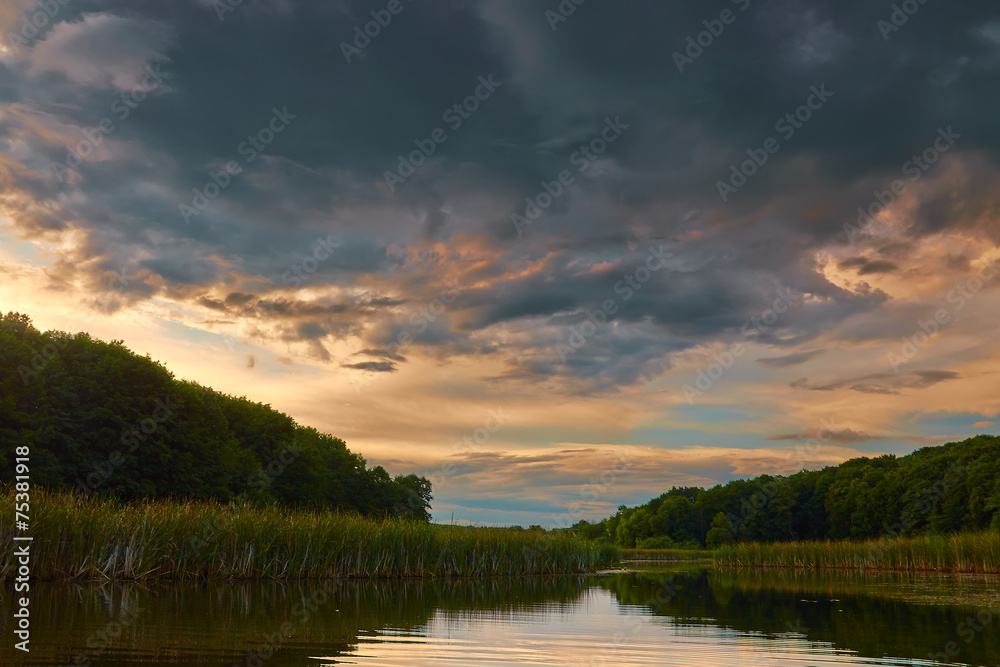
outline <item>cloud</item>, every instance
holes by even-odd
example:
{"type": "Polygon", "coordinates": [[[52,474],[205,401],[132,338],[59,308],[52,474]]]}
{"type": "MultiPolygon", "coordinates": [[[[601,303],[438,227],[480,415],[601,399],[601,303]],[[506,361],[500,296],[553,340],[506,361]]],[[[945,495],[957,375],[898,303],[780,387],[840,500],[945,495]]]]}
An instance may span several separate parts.
{"type": "Polygon", "coordinates": [[[877,394],[898,394],[903,389],[925,389],[933,386],[941,382],[958,379],[959,373],[951,371],[928,370],[896,373],[879,373],[866,375],[854,378],[818,383],[813,383],[804,378],[792,382],[790,386],[815,391],[832,391],[845,388],[864,393],[877,394]]]}
{"type": "Polygon", "coordinates": [[[571,522],[584,518],[596,519],[612,514],[617,505],[660,494],[673,486],[709,486],[737,477],[765,474],[792,474],[802,467],[817,468],[860,455],[857,450],[835,445],[852,444],[846,442],[821,445],[804,454],[797,450],[765,447],[743,450],[721,447],[690,447],[667,449],[645,445],[614,446],[610,445],[577,445],[570,443],[554,443],[550,451],[519,452],[488,450],[452,455],[447,462],[448,475],[436,475],[435,498],[448,507],[470,506],[472,497],[479,508],[549,511],[545,524],[550,525],[570,506],[580,508],[571,522]],[[534,499],[530,504],[512,501],[527,494],[534,499]],[[710,475],[705,474],[706,469],[716,471],[710,475]]]}
{"type": "MultiPolygon", "coordinates": [[[[391,450],[418,430],[427,444],[464,432],[471,403],[531,404],[535,418],[500,452],[587,440],[573,429],[584,422],[610,441],[649,442],[648,433],[663,433],[663,448],[732,437],[750,449],[772,434],[803,435],[830,399],[856,416],[856,434],[908,433],[908,414],[934,410],[989,415],[998,407],[983,375],[1000,353],[986,333],[1000,327],[1000,295],[993,282],[919,354],[926,371],[883,374],[884,352],[948,302],[949,291],[1000,252],[1000,150],[991,113],[1000,103],[995,15],[987,2],[934,10],[931,33],[913,23],[884,42],[862,0],[752,3],[731,28],[681,73],[671,58],[707,18],[699,3],[586,4],[554,32],[531,0],[414,3],[349,64],[335,47],[372,8],[359,0],[245,3],[220,23],[209,0],[105,0],[99,9],[69,2],[29,47],[0,55],[0,267],[5,303],[67,327],[86,314],[117,338],[116,324],[145,323],[126,330],[189,377],[239,391],[261,371],[245,368],[248,354],[275,374],[262,390],[273,403],[294,406],[301,421],[352,431],[369,448],[391,450]],[[721,422],[685,412],[681,391],[709,352],[736,344],[748,349],[703,399],[707,405],[747,405],[737,436],[721,422]],[[336,419],[313,408],[316,396],[342,398],[359,376],[378,379],[365,389],[386,415],[336,419]],[[716,186],[772,135],[781,147],[724,203],[716,186]],[[944,123],[962,136],[914,182],[903,165],[932,142],[944,123]],[[124,116],[111,106],[158,64],[174,76],[124,116]],[[822,84],[834,95],[789,137],[774,125],[822,84]],[[898,179],[907,188],[853,240],[844,229],[898,179]],[[447,135],[402,184],[390,190],[385,178],[439,129],[447,135]],[[54,173],[106,117],[116,128],[63,175],[54,173]],[[474,110],[447,119],[489,74],[503,84],[474,110]],[[218,185],[220,191],[188,225],[178,207],[218,185]],[[280,134],[266,127],[276,107],[296,116],[280,134]],[[450,407],[441,418],[412,403],[418,395],[450,407]],[[628,126],[612,144],[600,134],[615,117],[628,126]],[[672,254],[660,269],[649,271],[649,252],[662,247],[672,254]],[[242,169],[221,187],[219,172],[232,160],[242,169]],[[539,208],[521,234],[511,219],[539,208]],[[223,335],[241,342],[239,351],[218,343],[223,335]],[[261,134],[273,140],[248,153],[261,134]]],[[[649,466],[645,494],[667,483],[700,483],[737,470],[714,454],[708,467],[649,466]]],[[[529,469],[532,462],[502,458],[464,461],[507,483],[495,465],[529,469]]],[[[753,461],[729,451],[742,475],[758,469],[753,461]]],[[[6,5],[0,20],[7,27],[20,18],[6,5]]],[[[471,502],[492,486],[468,491],[471,502]]]]}
{"type": "Polygon", "coordinates": [[[369,361],[342,365],[346,368],[376,372],[395,372],[397,369],[396,364],[390,361],[382,362],[369,361]]]}
{"type": "Polygon", "coordinates": [[[841,445],[845,445],[873,441],[893,439],[888,436],[875,436],[864,432],[847,429],[832,431],[825,429],[815,429],[807,432],[771,435],[766,438],[770,441],[806,441],[829,442],[841,445]]]}
{"type": "MultiPolygon", "coordinates": [[[[69,187],[72,215],[54,205],[62,186],[19,177],[47,218],[17,217],[22,228],[73,227],[86,245],[59,265],[65,283],[93,270],[148,271],[153,278],[122,291],[113,305],[120,308],[159,296],[199,305],[244,323],[245,334],[261,341],[302,342],[303,355],[331,359],[331,341],[359,338],[356,349],[384,349],[404,331],[427,355],[498,355],[510,368],[498,377],[518,381],[555,375],[570,393],[615,392],[670,370],[673,355],[717,341],[737,341],[744,323],[768,309],[776,283],[807,299],[757,339],[777,349],[765,366],[801,364],[811,351],[799,349],[846,320],[879,311],[891,297],[877,285],[833,283],[815,258],[831,244],[842,244],[844,205],[883,181],[895,148],[909,150],[922,129],[919,118],[892,121],[895,135],[859,136],[856,113],[878,115],[900,89],[878,90],[884,104],[852,94],[857,61],[852,26],[830,2],[781,18],[766,7],[746,19],[768,29],[716,47],[677,83],[677,92],[637,95],[671,63],[668,51],[637,67],[633,58],[612,48],[604,67],[583,67],[591,48],[577,37],[588,29],[617,44],[685,42],[685,24],[702,20],[694,7],[658,8],[653,18],[620,8],[611,20],[600,9],[574,15],[574,30],[553,36],[527,3],[498,6],[444,3],[408,14],[396,38],[376,45],[390,59],[418,29],[441,35],[437,48],[421,54],[416,87],[397,86],[400,75],[379,60],[349,65],[293,54],[263,58],[288,43],[312,44],[342,15],[364,15],[363,6],[349,3],[264,14],[242,7],[240,21],[270,23],[247,68],[232,68],[224,54],[240,52],[240,31],[207,37],[200,28],[212,12],[183,3],[164,10],[111,3],[103,14],[69,15],[35,49],[32,72],[65,76],[34,83],[57,94],[65,84],[126,88],[147,63],[170,59],[170,69],[187,73],[122,124],[120,153],[81,165],[69,187]],[[735,156],[759,139],[762,123],[809,91],[796,78],[822,72],[839,108],[789,143],[731,206],[706,196],[735,156]],[[441,112],[466,96],[479,75],[492,72],[505,84],[395,193],[378,185],[403,152],[444,121],[441,112]],[[189,227],[175,211],[226,160],[243,160],[237,148],[278,106],[298,116],[189,227]],[[707,72],[762,40],[782,47],[745,73],[758,94],[749,98],[707,72]],[[509,216],[564,168],[575,180],[521,239],[514,233],[509,216]],[[604,127],[606,117],[621,117],[630,127],[602,158],[604,175],[589,179],[570,159],[604,127]],[[431,288],[447,270],[465,287],[459,299],[422,331],[413,331],[404,307],[431,303],[438,296],[431,288]],[[618,300],[619,311],[568,361],[551,352],[608,299],[618,300]],[[333,227],[344,243],[310,273],[304,287],[330,296],[297,295],[286,280],[333,227]],[[623,279],[642,269],[646,249],[665,243],[675,255],[670,265],[625,299],[623,279]],[[742,112],[711,119],[675,102],[680,94],[742,112]],[[655,34],[644,28],[657,17],[669,30],[655,34]],[[333,89],[327,84],[331,67],[342,74],[333,89]],[[240,95],[222,94],[219,76],[240,95]],[[629,78],[612,73],[627,63],[629,78]],[[568,99],[583,103],[565,114],[568,99]],[[364,98],[364,108],[341,102],[364,98]],[[169,120],[181,109],[184,123],[169,120]]],[[[973,199],[954,224],[983,224],[996,171],[985,165],[956,181],[973,199]]],[[[866,278],[908,270],[904,257],[865,254],[844,255],[836,265],[866,278]]],[[[108,99],[80,98],[80,111],[44,104],[45,96],[34,98],[69,127],[85,128],[107,110],[108,99]]],[[[959,35],[978,20],[974,14],[950,17],[945,33],[959,35]]],[[[934,213],[925,206],[905,236],[927,233],[934,213]]],[[[982,88],[958,88],[952,94],[976,108],[982,88]]],[[[51,152],[38,145],[25,164],[44,165],[51,152]]],[[[913,68],[930,68],[931,61],[916,53],[913,68]]]]}
{"type": "Polygon", "coordinates": [[[382,349],[364,349],[357,353],[358,354],[388,359],[400,362],[405,362],[406,358],[403,356],[390,350],[382,349]]]}
{"type": "Polygon", "coordinates": [[[871,260],[865,257],[858,256],[839,261],[840,269],[857,269],[858,275],[879,274],[894,272],[900,268],[894,263],[886,260],[871,260]]]}
{"type": "Polygon", "coordinates": [[[150,64],[167,62],[166,54],[174,40],[173,30],[159,21],[122,17],[107,13],[84,14],[81,21],[73,23],[63,22],[58,24],[32,49],[30,70],[33,74],[58,73],[78,84],[102,88],[115,88],[124,92],[137,88],[148,74],[147,68],[150,64]]]}
{"type": "Polygon", "coordinates": [[[227,311],[226,304],[206,297],[201,297],[203,298],[198,299],[198,304],[210,309],[222,311],[227,311]]]}
{"type": "Polygon", "coordinates": [[[776,357],[756,359],[757,363],[765,366],[774,368],[798,365],[806,362],[824,353],[826,350],[814,350],[812,351],[797,353],[776,357]]]}

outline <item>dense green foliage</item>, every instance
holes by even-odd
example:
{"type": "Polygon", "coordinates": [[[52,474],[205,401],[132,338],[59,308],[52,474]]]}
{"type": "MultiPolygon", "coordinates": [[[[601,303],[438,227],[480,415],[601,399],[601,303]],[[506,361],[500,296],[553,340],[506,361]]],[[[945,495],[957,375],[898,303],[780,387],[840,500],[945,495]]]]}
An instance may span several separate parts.
{"type": "Polygon", "coordinates": [[[176,380],[162,364],[129,351],[121,341],[101,342],[84,333],[39,332],[27,316],[12,313],[0,318],[0,480],[12,480],[15,447],[29,447],[31,484],[56,489],[74,489],[81,495],[110,494],[122,499],[163,498],[280,503],[300,507],[353,511],[366,515],[403,515],[428,521],[431,488],[429,480],[413,475],[392,477],[380,466],[368,469],[364,458],[348,450],[343,440],[296,424],[292,418],[263,404],[217,392],[192,382],[176,380]]]}
{"type": "Polygon", "coordinates": [[[959,442],[924,448],[902,457],[855,458],[836,466],[784,476],[763,475],[749,480],[736,480],[710,488],[675,488],[643,505],[631,508],[621,506],[615,515],[597,523],[580,522],[573,527],[576,534],[589,539],[607,541],[626,548],[718,548],[731,543],[839,539],[858,540],[1000,529],[1000,437],[981,435],[959,442]]]}
{"type": "MultiPolygon", "coordinates": [[[[439,525],[393,518],[370,518],[336,512],[185,501],[155,500],[124,502],[111,498],[82,501],[78,495],[36,489],[31,492],[32,577],[37,579],[198,580],[218,578],[247,580],[519,575],[580,573],[615,564],[621,555],[615,547],[598,545],[566,535],[524,530],[439,525]]],[[[0,526],[0,581],[14,578],[18,565],[13,539],[17,532],[10,521],[0,526]]],[[[0,489],[0,508],[12,517],[15,491],[0,489]]]]}

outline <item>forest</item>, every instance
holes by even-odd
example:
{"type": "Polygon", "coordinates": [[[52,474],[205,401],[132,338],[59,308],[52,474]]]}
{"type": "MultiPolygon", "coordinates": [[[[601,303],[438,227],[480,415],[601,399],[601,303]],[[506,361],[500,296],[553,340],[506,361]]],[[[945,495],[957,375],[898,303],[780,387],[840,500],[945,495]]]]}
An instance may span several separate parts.
{"type": "Polygon", "coordinates": [[[95,494],[124,501],[144,499],[179,499],[201,501],[244,501],[256,504],[278,504],[302,509],[337,510],[375,517],[400,517],[430,521],[431,482],[414,474],[393,477],[381,466],[368,468],[365,458],[348,450],[343,440],[296,423],[291,417],[261,403],[221,393],[189,381],[179,380],[159,362],[130,351],[120,339],[105,343],[86,334],[38,330],[27,315],[12,312],[0,317],[0,479],[14,480],[15,447],[29,447],[31,484],[88,497],[95,494]]]}
{"type": "Polygon", "coordinates": [[[717,548],[734,543],[848,539],[857,540],[938,535],[1000,529],[1000,436],[980,435],[967,440],[919,449],[905,456],[884,455],[873,458],[856,458],[818,470],[805,470],[786,476],[763,475],[747,480],[735,480],[709,488],[676,487],[638,507],[619,507],[616,514],[596,523],[580,521],[571,528],[577,535],[627,548],[717,548]]]}

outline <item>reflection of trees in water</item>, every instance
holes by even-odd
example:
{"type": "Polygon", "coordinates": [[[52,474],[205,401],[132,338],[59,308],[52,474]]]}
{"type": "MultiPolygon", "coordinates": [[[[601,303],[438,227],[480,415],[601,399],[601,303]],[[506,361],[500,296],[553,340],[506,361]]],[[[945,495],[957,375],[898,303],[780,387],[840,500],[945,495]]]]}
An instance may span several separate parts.
{"type": "MultiPolygon", "coordinates": [[[[670,623],[718,625],[739,631],[779,635],[797,627],[810,641],[827,642],[839,649],[853,650],[866,657],[891,656],[926,659],[943,651],[950,641],[955,643],[960,651],[954,659],[958,662],[994,666],[1000,663],[1000,610],[993,601],[992,610],[955,600],[955,591],[963,591],[963,586],[944,586],[933,578],[898,575],[888,577],[867,575],[845,576],[813,572],[807,573],[738,572],[714,570],[663,573],[632,573],[601,579],[599,584],[614,594],[621,604],[644,606],[656,615],[670,617],[670,623]],[[921,604],[899,598],[909,592],[909,600],[922,598],[921,604]],[[674,594],[662,594],[668,587],[674,594]]],[[[973,591],[996,583],[971,582],[965,590],[973,591]]]]}
{"type": "MultiPolygon", "coordinates": [[[[94,664],[144,664],[169,659],[172,664],[204,664],[205,656],[229,655],[229,665],[279,631],[286,621],[295,629],[283,642],[289,647],[307,644],[333,654],[355,650],[359,639],[384,629],[420,631],[436,613],[480,618],[496,613],[522,612],[569,605],[579,600],[588,585],[583,577],[525,577],[517,579],[455,579],[427,581],[340,581],[333,584],[323,603],[324,581],[153,585],[131,584],[36,585],[32,587],[32,660],[75,664],[75,657],[85,651],[94,664]]],[[[270,665],[301,664],[301,653],[285,649],[266,662],[270,665]]],[[[8,658],[9,645],[0,649],[0,664],[12,664],[8,658]]],[[[11,635],[8,617],[0,620],[0,630],[11,635]]]]}
{"type": "MultiPolygon", "coordinates": [[[[954,641],[959,651],[954,661],[983,665],[1000,665],[1000,610],[993,608],[991,622],[978,632],[966,621],[984,608],[959,603],[954,597],[992,585],[976,578],[964,588],[953,579],[916,578],[909,575],[848,576],[818,573],[705,571],[687,570],[670,574],[643,572],[591,578],[578,577],[417,581],[343,581],[331,590],[325,603],[319,603],[323,582],[205,584],[201,585],[37,585],[32,587],[32,663],[71,664],[90,641],[92,665],[186,664],[197,665],[246,663],[239,657],[260,646],[287,622],[294,624],[292,634],[281,640],[286,647],[264,663],[270,667],[301,666],[303,655],[344,655],[383,630],[421,633],[435,616],[472,619],[573,606],[594,586],[610,591],[622,605],[637,605],[675,624],[704,624],[775,636],[796,628],[812,641],[824,642],[871,657],[894,656],[926,659],[954,641]],[[926,590],[940,597],[914,603],[926,590]],[[308,618],[295,612],[311,601],[308,618]]],[[[22,664],[8,642],[0,648],[0,664],[22,664]]],[[[10,635],[10,618],[0,618],[0,631],[10,635]]]]}

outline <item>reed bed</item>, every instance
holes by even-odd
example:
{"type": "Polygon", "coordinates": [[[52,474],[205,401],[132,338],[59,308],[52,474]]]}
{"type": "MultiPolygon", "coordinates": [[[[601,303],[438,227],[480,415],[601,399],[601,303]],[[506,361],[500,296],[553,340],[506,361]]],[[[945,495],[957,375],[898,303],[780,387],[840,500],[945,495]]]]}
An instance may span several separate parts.
{"type": "Polygon", "coordinates": [[[926,571],[1000,573],[1000,532],[955,533],[949,536],[929,535],[904,538],[871,540],[862,542],[840,541],[819,541],[764,544],[760,543],[743,543],[724,546],[715,552],[714,564],[722,567],[743,568],[784,568],[893,571],[910,572],[926,571]]]}
{"type": "Polygon", "coordinates": [[[714,551],[709,550],[671,549],[622,549],[621,551],[623,560],[641,561],[678,561],[713,560],[714,551]]]}
{"type": "MultiPolygon", "coordinates": [[[[272,507],[224,506],[210,503],[171,501],[125,503],[110,499],[82,501],[75,496],[33,489],[31,496],[32,576],[37,579],[176,580],[222,579],[245,580],[341,578],[470,577],[580,573],[612,565],[619,559],[617,548],[599,547],[571,537],[508,529],[446,526],[389,519],[380,520],[330,512],[309,512],[272,507]]],[[[0,531],[0,579],[9,580],[15,576],[14,527],[5,522],[0,531]]],[[[13,515],[13,491],[2,490],[0,499],[7,515],[13,515]]]]}

